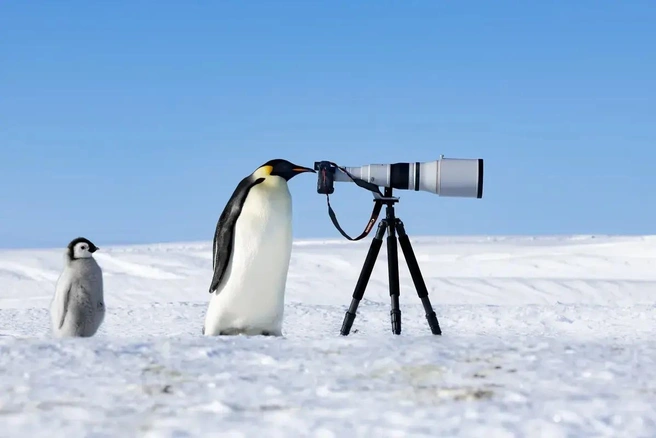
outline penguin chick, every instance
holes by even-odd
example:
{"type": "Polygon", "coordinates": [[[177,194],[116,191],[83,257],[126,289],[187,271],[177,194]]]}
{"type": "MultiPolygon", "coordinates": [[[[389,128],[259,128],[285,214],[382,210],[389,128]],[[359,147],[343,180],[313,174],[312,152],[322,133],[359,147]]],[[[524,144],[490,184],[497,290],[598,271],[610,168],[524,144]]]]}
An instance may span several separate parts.
{"type": "Polygon", "coordinates": [[[65,266],[57,282],[55,294],[50,307],[52,330],[55,337],[90,337],[94,335],[104,320],[105,312],[102,271],[92,254],[99,249],[90,241],[82,236],[73,240],[68,244],[65,255],[65,266]]]}
{"type": "Polygon", "coordinates": [[[262,335],[281,336],[284,305],[284,297],[292,245],[292,201],[287,182],[298,174],[315,170],[293,164],[287,160],[273,159],[258,168],[239,183],[224,209],[218,221],[213,242],[213,276],[209,290],[211,296],[202,332],[205,336],[228,335],[262,335]]]}

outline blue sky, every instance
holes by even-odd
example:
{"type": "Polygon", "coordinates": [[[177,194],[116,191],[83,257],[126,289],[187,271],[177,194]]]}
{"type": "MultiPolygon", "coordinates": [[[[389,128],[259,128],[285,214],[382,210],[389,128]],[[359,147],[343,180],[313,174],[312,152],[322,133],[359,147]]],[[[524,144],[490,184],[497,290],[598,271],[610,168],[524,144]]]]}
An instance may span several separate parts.
{"type": "MultiPolygon", "coordinates": [[[[656,223],[656,142],[656,61],[653,44],[656,39],[656,5],[653,1],[461,2],[429,1],[401,2],[290,1],[196,2],[146,0],[138,2],[1,2],[0,16],[0,247],[62,246],[80,234],[100,245],[211,239],[217,218],[239,179],[270,158],[285,158],[304,166],[325,158],[346,165],[434,160],[440,156],[486,159],[484,199],[445,198],[426,193],[402,192],[398,211],[410,234],[653,234],[656,223]]],[[[316,193],[316,177],[304,174],[291,181],[295,237],[341,238],[327,216],[325,197],[316,193]]],[[[343,226],[351,235],[359,234],[371,210],[371,194],[344,182],[330,199],[343,226]]]]}

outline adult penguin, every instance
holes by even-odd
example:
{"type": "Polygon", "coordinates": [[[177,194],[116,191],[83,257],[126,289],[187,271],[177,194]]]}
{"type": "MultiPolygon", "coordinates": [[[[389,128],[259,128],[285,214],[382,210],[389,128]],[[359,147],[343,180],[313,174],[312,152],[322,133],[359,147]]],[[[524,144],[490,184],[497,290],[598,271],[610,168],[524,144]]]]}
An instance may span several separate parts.
{"type": "Polygon", "coordinates": [[[209,290],[211,296],[203,327],[203,334],[209,336],[242,334],[252,336],[257,335],[282,336],[285,290],[292,246],[292,201],[287,182],[297,175],[315,170],[280,159],[275,159],[267,162],[241,180],[226,205],[218,221],[213,241],[213,276],[209,290]]]}

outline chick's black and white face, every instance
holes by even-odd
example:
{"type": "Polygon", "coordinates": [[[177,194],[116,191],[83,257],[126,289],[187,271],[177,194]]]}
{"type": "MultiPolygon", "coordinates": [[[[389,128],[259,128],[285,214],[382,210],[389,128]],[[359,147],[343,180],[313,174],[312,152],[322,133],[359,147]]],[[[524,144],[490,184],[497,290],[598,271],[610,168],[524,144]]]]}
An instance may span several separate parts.
{"type": "Polygon", "coordinates": [[[74,258],[88,258],[92,257],[92,252],[91,252],[88,244],[86,243],[79,243],[74,246],[74,249],[73,254],[74,258]]]}
{"type": "Polygon", "coordinates": [[[93,253],[99,249],[91,242],[87,239],[83,238],[78,238],[71,242],[68,247],[69,257],[73,259],[78,259],[91,258],[93,253]]]}

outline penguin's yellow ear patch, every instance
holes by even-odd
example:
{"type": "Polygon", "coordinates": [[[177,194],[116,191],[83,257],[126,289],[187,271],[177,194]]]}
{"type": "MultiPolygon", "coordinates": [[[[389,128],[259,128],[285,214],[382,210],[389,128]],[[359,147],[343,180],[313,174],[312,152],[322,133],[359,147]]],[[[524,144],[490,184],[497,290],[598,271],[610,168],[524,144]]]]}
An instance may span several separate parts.
{"type": "Polygon", "coordinates": [[[266,165],[259,168],[254,172],[254,176],[258,178],[263,177],[270,176],[272,171],[273,171],[273,166],[267,165],[266,165]]]}

